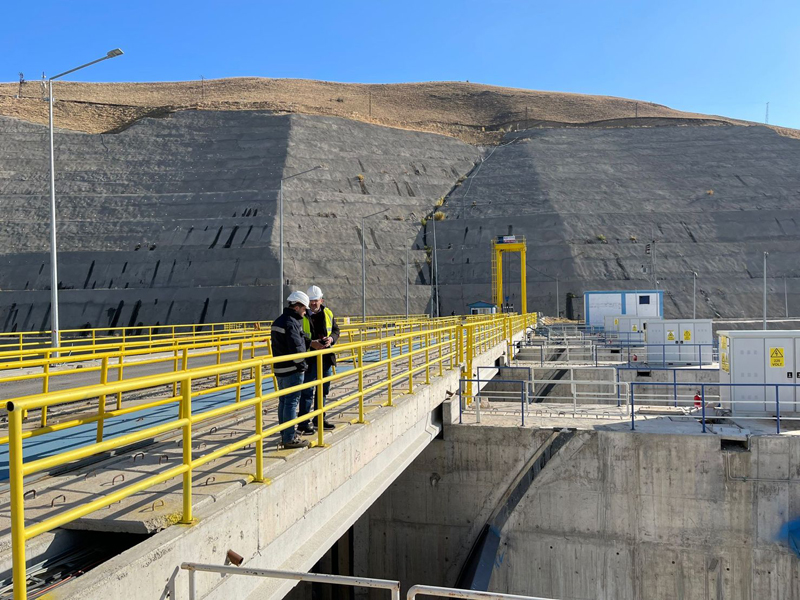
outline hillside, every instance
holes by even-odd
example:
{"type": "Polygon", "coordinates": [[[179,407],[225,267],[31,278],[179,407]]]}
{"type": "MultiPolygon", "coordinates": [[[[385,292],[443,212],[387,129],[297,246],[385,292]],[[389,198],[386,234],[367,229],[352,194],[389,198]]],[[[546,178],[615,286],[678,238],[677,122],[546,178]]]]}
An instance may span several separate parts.
{"type": "MultiPolygon", "coordinates": [[[[607,126],[653,125],[652,119],[700,121],[704,124],[752,124],[727,118],[679,111],[654,103],[614,97],[525,90],[462,82],[442,82],[395,84],[354,84],[292,79],[235,78],[203,81],[152,83],[97,83],[59,82],[55,83],[56,111],[55,118],[58,127],[90,133],[115,132],[146,116],[158,116],[174,110],[259,110],[339,117],[393,127],[450,135],[469,143],[492,144],[503,138],[501,132],[544,125],[598,123],[607,126]]],[[[28,82],[0,84],[0,115],[14,117],[37,123],[47,123],[47,110],[41,81],[28,82]]],[[[780,134],[800,138],[797,130],[773,127],[780,134]]]]}

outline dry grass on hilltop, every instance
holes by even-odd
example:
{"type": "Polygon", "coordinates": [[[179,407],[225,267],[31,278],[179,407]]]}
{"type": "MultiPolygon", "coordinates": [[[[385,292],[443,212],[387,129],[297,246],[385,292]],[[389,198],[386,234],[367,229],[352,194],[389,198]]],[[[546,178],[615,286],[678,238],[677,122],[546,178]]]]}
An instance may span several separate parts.
{"type": "MultiPolygon", "coordinates": [[[[493,143],[501,137],[501,129],[544,122],[575,124],[614,120],[614,126],[644,125],[651,118],[701,120],[705,124],[755,124],[727,118],[682,112],[657,104],[613,97],[534,91],[458,82],[443,82],[396,84],[352,84],[290,79],[236,78],[215,80],[162,83],[93,83],[59,82],[55,84],[57,127],[93,133],[110,132],[126,127],[140,118],[175,110],[262,110],[342,117],[382,125],[450,135],[471,143],[493,143]]],[[[38,123],[46,123],[47,113],[40,81],[23,83],[20,99],[18,83],[0,83],[0,114],[38,123]]],[[[778,133],[800,138],[800,131],[773,127],[778,133]]]]}

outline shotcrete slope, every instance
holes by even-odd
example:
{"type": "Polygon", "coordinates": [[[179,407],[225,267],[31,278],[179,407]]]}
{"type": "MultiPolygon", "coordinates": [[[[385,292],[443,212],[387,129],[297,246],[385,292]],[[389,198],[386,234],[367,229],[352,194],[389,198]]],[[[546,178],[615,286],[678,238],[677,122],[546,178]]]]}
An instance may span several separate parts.
{"type": "MultiPolygon", "coordinates": [[[[326,290],[331,303],[340,313],[360,313],[360,217],[388,207],[385,213],[370,220],[367,234],[372,312],[405,311],[404,266],[406,242],[419,231],[419,217],[471,167],[480,155],[478,149],[448,137],[379,127],[336,118],[273,114],[263,111],[185,111],[157,119],[146,117],[120,133],[99,136],[60,130],[56,136],[61,326],[65,328],[274,318],[278,305],[278,247],[277,202],[281,179],[321,164],[326,168],[284,181],[287,286],[306,287],[312,279],[326,290]]],[[[0,242],[0,322],[2,331],[31,330],[49,327],[48,186],[46,127],[0,117],[0,206],[3,212],[0,242]]],[[[422,287],[413,295],[412,311],[419,312],[427,306],[428,290],[422,287]]],[[[425,264],[424,252],[414,252],[415,262],[425,264]]]]}
{"type": "MultiPolygon", "coordinates": [[[[763,250],[769,252],[770,315],[784,314],[783,277],[787,276],[790,309],[800,310],[797,257],[800,246],[800,143],[761,127],[682,127],[611,129],[546,129],[507,134],[503,142],[448,199],[444,209],[448,218],[436,225],[442,288],[442,312],[461,311],[470,301],[491,299],[490,239],[505,234],[526,235],[528,243],[528,307],[555,312],[555,277],[559,277],[560,311],[566,311],[566,294],[581,295],[586,289],[653,288],[650,257],[645,254],[646,243],[656,240],[656,279],[666,292],[665,309],[669,316],[692,315],[692,270],[698,273],[698,317],[760,315],[763,250]]],[[[506,289],[512,303],[519,308],[519,260],[511,257],[508,266],[513,284],[506,289]]]]}

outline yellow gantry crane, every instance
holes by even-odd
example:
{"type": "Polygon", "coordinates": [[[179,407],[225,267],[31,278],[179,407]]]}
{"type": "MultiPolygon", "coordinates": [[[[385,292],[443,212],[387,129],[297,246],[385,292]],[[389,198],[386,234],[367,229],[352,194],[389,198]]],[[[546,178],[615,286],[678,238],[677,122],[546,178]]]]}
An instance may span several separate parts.
{"type": "Polygon", "coordinates": [[[503,276],[502,267],[503,263],[502,259],[504,253],[511,252],[519,252],[521,263],[521,299],[520,314],[527,314],[527,308],[526,259],[526,242],[524,236],[517,236],[510,235],[506,236],[499,236],[492,241],[492,283],[494,298],[494,302],[501,312],[504,304],[503,291],[503,276]]]}

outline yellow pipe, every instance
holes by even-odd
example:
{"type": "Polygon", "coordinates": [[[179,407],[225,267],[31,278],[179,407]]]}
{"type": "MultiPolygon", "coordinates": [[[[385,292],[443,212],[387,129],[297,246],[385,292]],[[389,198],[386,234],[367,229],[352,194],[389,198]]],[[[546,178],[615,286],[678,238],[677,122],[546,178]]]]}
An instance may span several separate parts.
{"type": "Polygon", "coordinates": [[[184,421],[183,430],[183,464],[188,468],[183,474],[183,510],[181,522],[187,524],[192,522],[192,429],[191,378],[189,376],[181,382],[181,392],[180,417],[184,421]]]}

